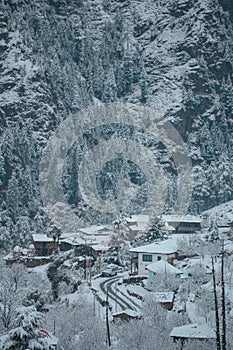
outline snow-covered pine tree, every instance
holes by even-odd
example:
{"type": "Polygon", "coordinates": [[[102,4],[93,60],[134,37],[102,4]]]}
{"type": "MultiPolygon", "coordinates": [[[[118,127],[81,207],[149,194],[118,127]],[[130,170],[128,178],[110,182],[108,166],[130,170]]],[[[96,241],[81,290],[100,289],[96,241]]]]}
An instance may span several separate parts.
{"type": "Polygon", "coordinates": [[[217,217],[213,218],[211,220],[210,226],[208,232],[209,230],[209,241],[212,242],[219,240],[219,230],[217,220],[218,222],[217,217]]]}
{"type": "Polygon", "coordinates": [[[51,287],[54,301],[58,300],[59,294],[59,285],[60,287],[61,282],[65,282],[66,284],[70,284],[71,280],[68,274],[64,270],[64,266],[63,264],[65,260],[72,256],[72,252],[66,252],[66,253],[58,255],[54,255],[54,259],[49,265],[47,271],[47,276],[51,284],[51,287]]]}
{"type": "Polygon", "coordinates": [[[17,221],[15,227],[16,238],[18,242],[20,242],[24,247],[28,242],[28,237],[30,237],[31,230],[28,216],[20,216],[20,217],[17,221]]]}
{"type": "Polygon", "coordinates": [[[4,186],[5,178],[6,174],[5,169],[5,161],[3,156],[1,152],[1,149],[0,152],[0,188],[3,188],[4,186]]]}
{"type": "Polygon", "coordinates": [[[143,234],[140,239],[141,242],[146,243],[150,243],[155,241],[159,239],[163,239],[167,237],[168,233],[168,231],[166,227],[166,223],[163,221],[161,217],[157,219],[148,231],[143,234]]]}
{"type": "Polygon", "coordinates": [[[102,100],[105,102],[109,102],[109,101],[113,102],[116,101],[117,97],[117,89],[114,72],[113,69],[109,69],[109,70],[106,74],[106,78],[103,84],[103,91],[102,100]]]}
{"type": "Polygon", "coordinates": [[[53,300],[55,301],[58,299],[59,293],[59,285],[62,280],[63,275],[61,271],[60,266],[62,265],[63,261],[61,258],[56,258],[49,266],[47,272],[47,276],[51,284],[51,287],[53,296],[53,300]]]}
{"type": "Polygon", "coordinates": [[[228,119],[231,118],[233,110],[232,97],[233,99],[233,91],[232,82],[230,74],[228,74],[227,78],[223,77],[222,83],[220,89],[220,100],[223,105],[226,115],[228,119]]]}
{"type": "Polygon", "coordinates": [[[9,216],[13,221],[15,223],[19,214],[19,186],[17,174],[14,170],[11,177],[11,178],[8,183],[7,201],[6,201],[8,209],[9,215],[9,216]]]}
{"type": "Polygon", "coordinates": [[[43,321],[43,317],[42,313],[38,312],[34,306],[27,307],[21,306],[16,310],[16,316],[13,327],[10,331],[2,341],[2,350],[49,350],[49,346],[47,341],[43,334],[40,330],[43,321]]]}
{"type": "Polygon", "coordinates": [[[232,176],[229,174],[232,174],[232,164],[228,155],[226,151],[225,153],[222,153],[218,160],[217,164],[218,166],[218,184],[219,188],[218,197],[221,204],[230,200],[232,184],[232,176]]]}

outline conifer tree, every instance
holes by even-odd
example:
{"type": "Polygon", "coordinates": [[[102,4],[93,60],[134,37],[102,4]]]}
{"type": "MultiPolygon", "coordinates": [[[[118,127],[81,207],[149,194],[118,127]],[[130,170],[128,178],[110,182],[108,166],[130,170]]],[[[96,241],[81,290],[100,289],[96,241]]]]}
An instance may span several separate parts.
{"type": "Polygon", "coordinates": [[[39,312],[37,312],[34,306],[26,307],[22,306],[17,309],[13,327],[7,335],[3,341],[2,350],[49,350],[49,346],[43,334],[40,330],[41,325],[42,327],[43,315],[39,312]]]}
{"type": "Polygon", "coordinates": [[[219,231],[218,227],[217,218],[212,218],[212,219],[209,230],[209,241],[213,242],[219,240],[219,231]]]}
{"type": "Polygon", "coordinates": [[[156,221],[155,221],[151,228],[150,227],[149,231],[144,234],[141,239],[142,242],[149,243],[153,242],[159,239],[163,239],[167,237],[168,232],[165,222],[161,219],[163,218],[160,218],[156,221]]]}

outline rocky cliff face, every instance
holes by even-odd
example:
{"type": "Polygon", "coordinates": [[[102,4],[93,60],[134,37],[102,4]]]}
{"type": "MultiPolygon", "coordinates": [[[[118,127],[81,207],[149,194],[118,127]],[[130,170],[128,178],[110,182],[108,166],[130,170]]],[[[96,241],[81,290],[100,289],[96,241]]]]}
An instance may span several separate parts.
{"type": "MultiPolygon", "coordinates": [[[[1,71],[0,90],[0,172],[1,228],[2,240],[10,236],[13,241],[26,239],[32,230],[43,230],[49,222],[43,212],[38,183],[38,169],[41,153],[52,133],[67,116],[95,103],[120,101],[149,106],[157,111],[174,125],[188,146],[192,162],[195,185],[190,210],[198,212],[229,200],[233,198],[232,161],[233,154],[232,121],[233,96],[232,77],[232,8],[230,1],[196,0],[146,0],[142,1],[116,0],[112,1],[98,0],[87,1],[77,0],[41,0],[36,2],[29,0],[2,0],[0,10],[0,67],[1,71]]],[[[69,171],[68,190],[72,191],[72,177],[69,171]]]]}

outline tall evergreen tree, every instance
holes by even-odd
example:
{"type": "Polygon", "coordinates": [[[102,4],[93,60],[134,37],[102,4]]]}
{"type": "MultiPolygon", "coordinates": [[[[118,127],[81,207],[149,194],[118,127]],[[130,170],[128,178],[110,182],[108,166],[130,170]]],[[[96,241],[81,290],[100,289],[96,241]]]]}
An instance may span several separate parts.
{"type": "Polygon", "coordinates": [[[212,218],[211,223],[209,229],[209,241],[213,242],[219,240],[219,234],[218,221],[216,217],[214,218],[212,218]]]}
{"type": "Polygon", "coordinates": [[[161,219],[163,218],[158,218],[160,219],[157,219],[149,230],[145,233],[143,235],[139,240],[145,243],[151,243],[159,239],[163,239],[167,237],[168,233],[167,226],[166,228],[166,223],[161,219]]]}

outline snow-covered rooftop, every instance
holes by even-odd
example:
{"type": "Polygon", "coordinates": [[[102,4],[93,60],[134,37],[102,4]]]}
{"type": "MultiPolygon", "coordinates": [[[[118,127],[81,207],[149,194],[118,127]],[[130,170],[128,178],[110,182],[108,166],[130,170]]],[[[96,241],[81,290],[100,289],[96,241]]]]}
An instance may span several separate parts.
{"type": "Polygon", "coordinates": [[[174,297],[174,292],[156,292],[155,294],[156,300],[157,302],[162,303],[169,303],[173,301],[174,297]]]}
{"type": "Polygon", "coordinates": [[[176,327],[174,327],[170,334],[171,337],[184,338],[206,339],[215,339],[216,337],[215,331],[212,328],[205,324],[200,324],[194,323],[196,324],[190,324],[182,326],[176,327]]]}
{"type": "Polygon", "coordinates": [[[113,313],[113,316],[121,315],[122,314],[126,314],[130,316],[131,317],[137,317],[139,316],[138,312],[135,311],[131,309],[124,309],[126,310],[122,310],[118,312],[113,313]]]}
{"type": "Polygon", "coordinates": [[[130,230],[133,231],[138,231],[136,232],[141,231],[146,231],[148,227],[148,224],[146,223],[140,222],[142,223],[138,223],[135,225],[129,225],[130,230]]]}
{"type": "Polygon", "coordinates": [[[93,249],[94,248],[96,251],[102,252],[101,251],[103,252],[109,249],[109,245],[106,243],[108,243],[107,241],[104,245],[104,241],[102,244],[93,244],[91,245],[93,249]]]}
{"type": "Polygon", "coordinates": [[[165,229],[168,231],[175,231],[175,228],[172,226],[167,224],[167,221],[165,224],[165,229]]]}
{"type": "Polygon", "coordinates": [[[87,235],[108,235],[113,232],[113,227],[109,226],[98,225],[95,225],[84,228],[80,228],[78,231],[79,233],[87,235]]]}
{"type": "Polygon", "coordinates": [[[163,220],[168,223],[171,222],[175,222],[179,223],[180,222],[197,223],[201,223],[202,221],[202,220],[200,216],[188,215],[162,215],[162,220],[163,220]]]}
{"type": "Polygon", "coordinates": [[[148,229],[149,219],[149,215],[133,215],[130,217],[125,219],[127,223],[131,230],[136,231],[144,231],[148,229]]]}
{"type": "Polygon", "coordinates": [[[66,233],[62,235],[60,241],[62,241],[74,245],[72,246],[79,245],[87,245],[92,247],[98,250],[103,250],[107,248],[111,237],[110,235],[86,235],[88,236],[83,235],[78,232],[73,232],[75,233],[66,233]]]}
{"type": "Polygon", "coordinates": [[[42,234],[33,234],[32,237],[34,242],[53,242],[53,238],[46,236],[48,235],[42,234]]]}
{"type": "Polygon", "coordinates": [[[176,235],[175,233],[171,238],[164,240],[165,241],[156,242],[149,244],[130,249],[130,252],[145,253],[149,253],[158,254],[156,253],[163,254],[171,254],[177,252],[177,240],[178,238],[182,238],[185,235],[180,234],[176,235]]]}
{"type": "Polygon", "coordinates": [[[21,252],[22,248],[19,246],[15,246],[13,250],[15,252],[21,252]]]}
{"type": "Polygon", "coordinates": [[[147,265],[146,268],[148,270],[155,273],[161,273],[178,274],[182,274],[182,271],[172,265],[164,260],[161,260],[147,265]]]}
{"type": "Polygon", "coordinates": [[[148,223],[149,221],[149,215],[145,215],[142,214],[138,215],[133,215],[128,218],[127,216],[126,221],[130,223],[131,222],[137,222],[137,223],[141,222],[148,223]]]}

